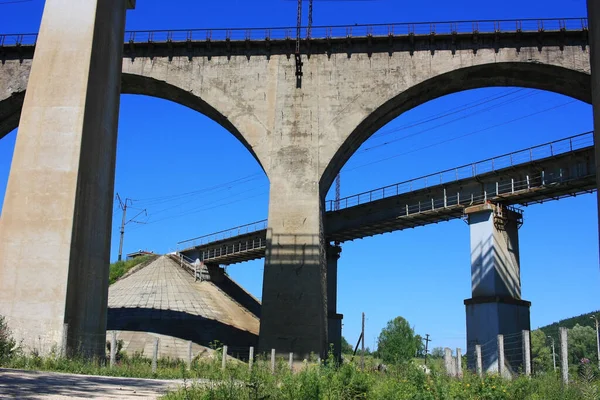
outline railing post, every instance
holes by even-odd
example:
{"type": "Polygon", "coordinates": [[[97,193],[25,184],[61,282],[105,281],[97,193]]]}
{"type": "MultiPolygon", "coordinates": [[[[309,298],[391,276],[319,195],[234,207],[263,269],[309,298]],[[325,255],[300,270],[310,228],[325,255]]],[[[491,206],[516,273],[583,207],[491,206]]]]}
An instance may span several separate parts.
{"type": "Polygon", "coordinates": [[[526,176],[527,187],[528,191],[530,188],[530,182],[529,175],[526,176]]]}
{"type": "Polygon", "coordinates": [[[116,350],[117,344],[116,335],[116,331],[113,330],[111,333],[111,338],[110,359],[110,368],[113,368],[116,362],[116,350]]]}
{"type": "Polygon", "coordinates": [[[524,372],[527,377],[531,376],[531,363],[530,340],[530,332],[527,330],[523,330],[522,332],[523,354],[524,372]]]}
{"type": "Polygon", "coordinates": [[[250,346],[249,351],[249,358],[248,362],[249,366],[249,371],[251,371],[253,366],[254,352],[254,347],[252,346],[250,346]]]}
{"type": "Polygon", "coordinates": [[[275,372],[276,351],[277,350],[273,349],[271,351],[271,371],[273,375],[275,372]]]}
{"type": "Polygon", "coordinates": [[[447,208],[447,197],[446,188],[444,188],[444,208],[447,208]]]}
{"type": "Polygon", "coordinates": [[[156,374],[157,368],[158,350],[159,346],[159,338],[155,338],[154,343],[153,351],[152,366],[152,373],[155,374],[156,374]]]}
{"type": "Polygon", "coordinates": [[[514,194],[514,178],[511,178],[511,193],[514,194]]]}
{"type": "Polygon", "coordinates": [[[481,345],[477,344],[475,349],[476,353],[476,368],[477,374],[481,379],[483,376],[483,371],[482,356],[482,352],[481,345]]]}
{"type": "Polygon", "coordinates": [[[503,377],[505,369],[505,363],[504,342],[504,336],[502,335],[498,335],[497,338],[497,347],[498,353],[497,357],[498,361],[498,373],[500,377],[503,377]]]}
{"type": "Polygon", "coordinates": [[[221,369],[225,371],[227,359],[228,346],[226,345],[224,345],[222,349],[222,362],[221,369]]]}
{"type": "Polygon", "coordinates": [[[568,385],[569,379],[568,351],[568,332],[566,327],[560,327],[559,332],[560,340],[561,362],[561,373],[562,381],[565,386],[568,385]]]}

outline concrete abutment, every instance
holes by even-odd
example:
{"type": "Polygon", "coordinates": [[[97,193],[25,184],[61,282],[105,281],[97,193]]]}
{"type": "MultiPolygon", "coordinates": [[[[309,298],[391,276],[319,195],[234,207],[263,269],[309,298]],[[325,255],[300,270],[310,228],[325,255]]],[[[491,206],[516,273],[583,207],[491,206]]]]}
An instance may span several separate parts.
{"type": "MultiPolygon", "coordinates": [[[[496,341],[497,336],[501,334],[511,339],[510,345],[517,349],[522,349],[522,330],[530,331],[530,302],[521,299],[520,261],[519,253],[518,230],[522,222],[522,214],[513,209],[490,203],[465,209],[470,229],[472,293],[472,298],[465,300],[466,312],[468,367],[474,371],[476,367],[475,350],[476,345],[486,346],[482,363],[484,372],[498,372],[499,368],[496,341]]],[[[504,371],[518,371],[522,366],[523,358],[520,351],[512,351],[506,355],[504,371]]]]}
{"type": "Polygon", "coordinates": [[[328,346],[327,351],[332,350],[334,358],[338,361],[341,361],[342,323],[343,315],[337,313],[337,287],[338,265],[338,261],[342,252],[342,248],[337,244],[332,245],[328,244],[326,249],[327,263],[327,306],[328,328],[328,346]]]}
{"type": "Polygon", "coordinates": [[[5,316],[14,335],[27,349],[46,354],[55,346],[60,348],[66,344],[68,351],[92,355],[105,355],[107,297],[117,130],[122,62],[122,39],[124,32],[126,8],[132,4],[127,0],[73,2],[61,0],[48,0],[45,5],[40,32],[20,120],[20,128],[16,143],[0,226],[0,314],[5,316]]]}

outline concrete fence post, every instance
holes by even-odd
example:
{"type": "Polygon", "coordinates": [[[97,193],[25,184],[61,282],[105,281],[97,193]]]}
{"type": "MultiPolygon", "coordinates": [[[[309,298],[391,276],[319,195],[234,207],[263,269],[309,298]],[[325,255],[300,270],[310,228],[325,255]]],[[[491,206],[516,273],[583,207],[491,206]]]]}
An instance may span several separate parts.
{"type": "Polygon", "coordinates": [[[289,355],[289,366],[290,370],[293,370],[293,360],[294,356],[293,352],[290,352],[289,355]]]}
{"type": "Polygon", "coordinates": [[[504,341],[504,336],[502,335],[498,335],[497,339],[498,355],[498,362],[497,360],[498,366],[498,374],[502,377],[504,376],[505,370],[505,362],[504,341]]]}
{"type": "Polygon", "coordinates": [[[568,351],[568,332],[566,327],[560,327],[559,332],[560,339],[561,373],[562,381],[564,385],[568,385],[569,380],[568,351]]]}
{"type": "Polygon", "coordinates": [[[61,347],[61,356],[64,358],[68,357],[67,356],[67,347],[68,341],[69,327],[68,323],[64,323],[63,326],[63,333],[61,347]]]}
{"type": "Polygon", "coordinates": [[[191,369],[192,367],[193,353],[192,346],[193,348],[193,343],[194,342],[190,341],[188,343],[188,361],[187,359],[188,369],[192,370],[191,369]]]}
{"type": "Polygon", "coordinates": [[[483,371],[482,354],[482,350],[481,345],[476,345],[475,349],[476,357],[476,370],[477,374],[481,379],[483,376],[483,371]]]}
{"type": "Polygon", "coordinates": [[[253,366],[254,352],[254,347],[252,346],[250,346],[249,351],[249,360],[248,362],[249,366],[249,370],[251,371],[253,366]]]}
{"type": "Polygon", "coordinates": [[[221,368],[223,371],[226,367],[227,358],[228,346],[226,345],[224,345],[222,349],[222,363],[221,368]]]}
{"type": "Polygon", "coordinates": [[[275,371],[275,361],[276,353],[275,349],[272,349],[271,352],[271,371],[274,375],[275,371]]]}
{"type": "Polygon", "coordinates": [[[454,366],[453,367],[454,361],[452,355],[452,350],[449,348],[445,348],[444,351],[444,363],[446,371],[448,376],[453,376],[453,372],[454,366]]]}
{"type": "Polygon", "coordinates": [[[159,338],[155,338],[154,343],[153,353],[152,364],[152,373],[155,374],[157,370],[158,351],[159,345],[159,338]]]}
{"type": "Polygon", "coordinates": [[[116,335],[116,331],[113,330],[111,333],[110,357],[110,367],[112,368],[115,366],[116,362],[117,342],[116,335]]]}
{"type": "Polygon", "coordinates": [[[462,379],[463,375],[462,368],[462,352],[460,348],[457,348],[456,351],[456,376],[461,379],[462,379]]]}
{"type": "Polygon", "coordinates": [[[531,354],[530,331],[524,329],[522,332],[523,355],[524,373],[527,377],[531,376],[531,354]]]}

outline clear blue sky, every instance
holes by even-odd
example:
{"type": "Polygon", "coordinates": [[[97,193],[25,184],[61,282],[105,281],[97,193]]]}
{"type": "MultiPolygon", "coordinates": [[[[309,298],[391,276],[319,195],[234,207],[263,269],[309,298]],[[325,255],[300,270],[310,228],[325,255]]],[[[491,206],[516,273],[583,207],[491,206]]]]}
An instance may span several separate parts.
{"type": "MultiPolygon", "coordinates": [[[[268,205],[268,181],[253,158],[233,136],[208,118],[184,107],[158,99],[128,95],[122,97],[115,191],[135,200],[134,206],[149,211],[148,225],[128,224],[125,242],[125,252],[144,249],[160,252],[173,251],[178,241],[266,218],[268,205]],[[166,203],[151,199],[192,191],[201,191],[193,196],[185,196],[166,203]]],[[[338,310],[344,315],[343,335],[352,343],[359,337],[361,312],[366,312],[367,345],[371,347],[387,321],[399,315],[408,319],[418,334],[430,333],[433,346],[465,347],[465,313],[463,300],[470,297],[470,255],[468,226],[461,220],[345,243],[339,266],[338,310]]],[[[591,106],[551,93],[523,89],[500,100],[475,109],[459,114],[463,119],[450,123],[456,116],[382,136],[375,135],[363,145],[363,149],[421,131],[412,137],[355,154],[342,171],[342,197],[351,194],[591,130],[591,106]],[[442,144],[438,142],[498,124],[504,125],[442,144]],[[537,115],[512,123],[506,122],[540,111],[537,115]],[[550,112],[542,111],[557,105],[564,105],[550,112]],[[387,161],[375,162],[398,154],[387,161]]],[[[596,195],[588,195],[526,208],[525,223],[520,232],[523,298],[532,302],[531,319],[533,327],[600,308],[598,297],[599,282],[596,195]]],[[[585,16],[585,0],[510,0],[487,2],[471,0],[408,2],[396,0],[379,0],[360,2],[320,2],[315,4],[315,25],[340,24],[585,16]]],[[[138,0],[137,9],[128,13],[127,29],[172,29],[214,27],[278,26],[295,24],[295,2],[283,0],[160,1],[138,0]]],[[[509,88],[490,88],[454,94],[428,103],[402,115],[381,130],[389,131],[477,100],[516,91],[509,88]]],[[[0,0],[0,33],[37,32],[43,8],[42,0],[10,4],[0,0]]],[[[261,297],[263,260],[227,267],[230,274],[257,297],[261,297]]],[[[0,140],[0,205],[4,196],[17,131],[0,140]]],[[[115,208],[111,259],[116,259],[120,213],[115,208]]]]}

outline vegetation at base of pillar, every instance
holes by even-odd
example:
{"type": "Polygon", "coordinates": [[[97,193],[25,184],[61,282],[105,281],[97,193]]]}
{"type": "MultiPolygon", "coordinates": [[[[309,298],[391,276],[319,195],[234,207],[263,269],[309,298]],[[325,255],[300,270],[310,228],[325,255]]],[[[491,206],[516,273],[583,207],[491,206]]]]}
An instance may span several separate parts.
{"type": "Polygon", "coordinates": [[[12,357],[16,347],[16,341],[12,337],[12,335],[4,317],[0,315],[0,365],[1,365],[12,357]]]}
{"type": "Polygon", "coordinates": [[[408,361],[417,356],[424,351],[421,336],[415,335],[414,330],[409,324],[407,320],[399,316],[388,322],[386,326],[381,332],[378,338],[377,355],[386,363],[398,363],[408,361]]]}
{"type": "Polygon", "coordinates": [[[148,255],[134,258],[130,260],[122,261],[118,261],[110,265],[109,270],[109,284],[111,285],[124,276],[128,272],[132,269],[137,266],[143,266],[144,264],[148,264],[152,261],[158,257],[155,255],[148,255]]]}

